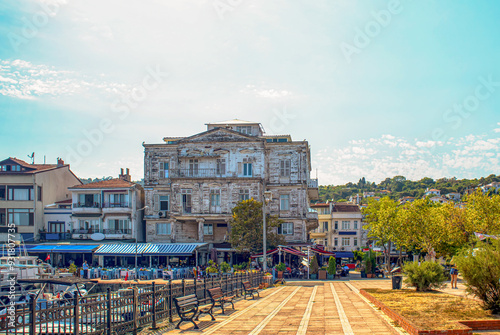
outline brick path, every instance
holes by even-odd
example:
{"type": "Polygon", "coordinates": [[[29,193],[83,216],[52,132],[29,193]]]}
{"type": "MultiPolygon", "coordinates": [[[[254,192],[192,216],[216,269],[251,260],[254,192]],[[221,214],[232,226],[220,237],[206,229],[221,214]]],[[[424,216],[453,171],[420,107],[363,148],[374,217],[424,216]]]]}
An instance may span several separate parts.
{"type": "Polygon", "coordinates": [[[362,334],[385,335],[398,333],[381,314],[356,293],[357,289],[345,282],[321,282],[314,286],[286,286],[262,291],[260,299],[239,301],[235,304],[236,310],[228,309],[224,316],[217,312],[215,322],[209,322],[210,317],[200,317],[200,330],[194,330],[193,325],[188,323],[183,323],[180,330],[173,330],[167,334],[238,334],[266,335],[285,334],[303,335],[336,334],[362,334]]]}

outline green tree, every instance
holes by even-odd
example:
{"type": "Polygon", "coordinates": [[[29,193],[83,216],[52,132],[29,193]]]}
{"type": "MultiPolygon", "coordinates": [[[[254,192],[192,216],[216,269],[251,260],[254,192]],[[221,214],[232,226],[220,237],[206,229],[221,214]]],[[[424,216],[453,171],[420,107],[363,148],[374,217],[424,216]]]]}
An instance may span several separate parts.
{"type": "MultiPolygon", "coordinates": [[[[262,202],[255,201],[253,198],[239,203],[233,208],[231,224],[230,241],[233,248],[240,252],[251,252],[253,253],[262,252],[263,248],[263,227],[262,202]]],[[[283,236],[279,235],[274,232],[283,221],[274,216],[266,216],[266,228],[267,247],[272,248],[285,243],[283,236]]]]}

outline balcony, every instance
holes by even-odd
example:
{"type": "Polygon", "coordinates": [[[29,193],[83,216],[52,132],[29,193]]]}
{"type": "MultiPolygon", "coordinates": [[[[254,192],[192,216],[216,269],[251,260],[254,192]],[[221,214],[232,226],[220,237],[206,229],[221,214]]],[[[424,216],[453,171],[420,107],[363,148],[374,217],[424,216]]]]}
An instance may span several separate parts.
{"type": "Polygon", "coordinates": [[[73,208],[101,208],[100,203],[96,202],[97,203],[83,203],[77,202],[79,203],[73,203],[73,208]]]}
{"type": "Polygon", "coordinates": [[[174,169],[170,170],[169,177],[172,178],[219,178],[227,176],[216,169],[200,168],[193,168],[191,169],[174,169]]]}
{"type": "Polygon", "coordinates": [[[318,180],[319,179],[310,179],[307,184],[308,188],[307,189],[308,195],[310,200],[317,200],[319,199],[318,180]]]}
{"type": "Polygon", "coordinates": [[[106,239],[113,239],[132,238],[132,229],[117,229],[119,230],[113,229],[73,229],[72,234],[72,239],[91,239],[91,235],[95,233],[100,233],[104,234],[106,239]]]}
{"type": "Polygon", "coordinates": [[[310,234],[310,238],[315,239],[322,239],[326,238],[327,234],[326,232],[311,232],[310,234]]]}
{"type": "Polygon", "coordinates": [[[131,213],[131,208],[129,203],[125,202],[122,202],[118,203],[104,203],[102,207],[102,210],[104,214],[115,213],[131,213]]]}
{"type": "Polygon", "coordinates": [[[126,202],[110,203],[106,203],[106,201],[103,205],[103,208],[130,208],[129,205],[130,204],[126,202]]]}

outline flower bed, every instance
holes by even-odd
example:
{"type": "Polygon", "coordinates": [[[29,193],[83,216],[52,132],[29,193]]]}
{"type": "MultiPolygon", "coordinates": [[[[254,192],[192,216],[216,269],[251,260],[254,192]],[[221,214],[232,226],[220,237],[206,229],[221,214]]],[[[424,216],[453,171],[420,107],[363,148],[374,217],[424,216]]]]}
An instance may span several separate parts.
{"type": "Polygon", "coordinates": [[[477,301],[461,297],[451,295],[439,292],[416,292],[413,290],[398,290],[364,289],[359,292],[366,297],[392,319],[408,332],[412,334],[427,334],[431,335],[436,334],[473,334],[473,330],[500,329],[500,321],[498,317],[482,309],[477,301]]]}

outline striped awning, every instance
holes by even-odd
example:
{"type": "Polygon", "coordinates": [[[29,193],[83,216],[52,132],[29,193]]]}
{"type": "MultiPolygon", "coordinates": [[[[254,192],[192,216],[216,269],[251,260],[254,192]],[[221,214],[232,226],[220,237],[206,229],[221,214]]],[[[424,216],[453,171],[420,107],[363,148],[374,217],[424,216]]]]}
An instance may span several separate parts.
{"type": "Polygon", "coordinates": [[[99,245],[37,245],[27,250],[28,253],[92,253],[99,245]]]}
{"type": "Polygon", "coordinates": [[[135,243],[128,243],[126,244],[105,244],[100,246],[94,253],[95,255],[102,256],[133,256],[136,254],[143,254],[144,250],[150,244],[146,243],[137,243],[137,250],[135,243]]]}
{"type": "Polygon", "coordinates": [[[180,243],[160,244],[156,244],[150,243],[143,252],[143,256],[188,256],[192,255],[195,250],[199,247],[206,245],[206,243],[180,243]]]}

